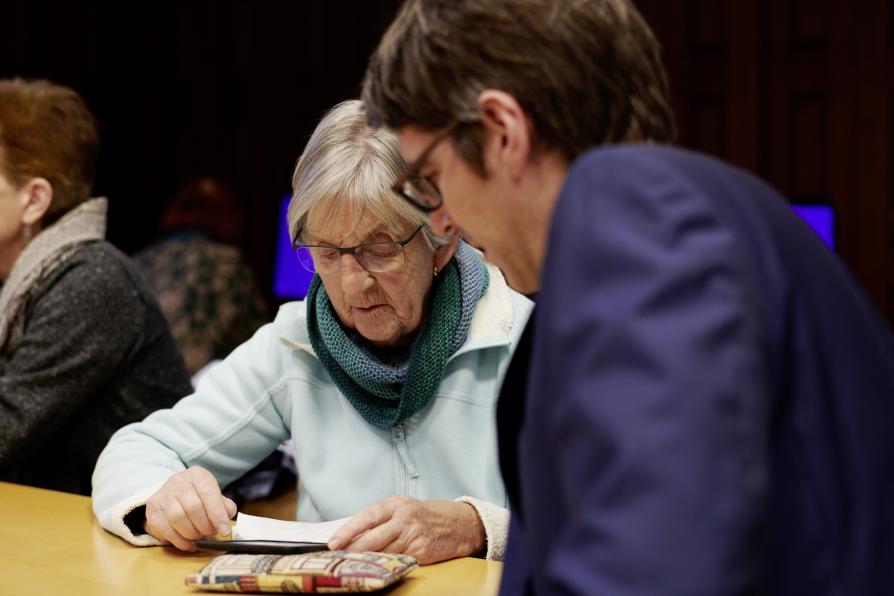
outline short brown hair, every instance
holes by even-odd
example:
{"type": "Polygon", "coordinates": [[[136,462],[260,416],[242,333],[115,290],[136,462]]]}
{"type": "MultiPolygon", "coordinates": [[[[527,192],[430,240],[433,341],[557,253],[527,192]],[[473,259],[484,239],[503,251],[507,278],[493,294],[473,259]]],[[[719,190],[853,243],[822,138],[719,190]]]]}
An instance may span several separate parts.
{"type": "MultiPolygon", "coordinates": [[[[628,0],[407,0],[371,58],[362,92],[371,123],[396,128],[410,124],[430,131],[477,118],[477,94],[490,87],[511,93],[531,117],[538,144],[557,150],[569,161],[594,145],[627,141],[670,142],[675,134],[667,81],[657,41],[642,16],[628,0]]],[[[460,154],[474,167],[482,171],[479,140],[455,137],[460,154]]]]}
{"type": "Polygon", "coordinates": [[[91,196],[98,145],[97,123],[80,96],[72,89],[43,80],[28,81],[16,78],[0,80],[0,167],[13,184],[20,185],[35,177],[44,177],[53,186],[53,199],[44,219],[44,223],[51,223],[91,196]]]}
{"type": "Polygon", "coordinates": [[[161,230],[168,231],[193,228],[205,231],[216,241],[228,244],[237,245],[241,242],[243,230],[243,209],[236,193],[229,185],[222,180],[211,176],[202,176],[188,181],[169,202],[162,217],[161,230]]]}

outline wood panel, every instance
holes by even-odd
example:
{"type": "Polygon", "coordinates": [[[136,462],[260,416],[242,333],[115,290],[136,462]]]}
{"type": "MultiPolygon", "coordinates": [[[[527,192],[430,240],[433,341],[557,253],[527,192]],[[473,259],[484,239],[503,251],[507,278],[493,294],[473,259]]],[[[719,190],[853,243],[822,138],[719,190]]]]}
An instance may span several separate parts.
{"type": "Polygon", "coordinates": [[[676,2],[641,0],[638,4],[664,47],[681,144],[716,155],[760,176],[779,189],[787,199],[826,202],[836,208],[838,252],[891,322],[894,318],[894,236],[892,232],[894,196],[890,171],[894,165],[894,142],[892,138],[894,51],[892,44],[892,10],[887,0],[762,0],[681,0],[676,2]]]}

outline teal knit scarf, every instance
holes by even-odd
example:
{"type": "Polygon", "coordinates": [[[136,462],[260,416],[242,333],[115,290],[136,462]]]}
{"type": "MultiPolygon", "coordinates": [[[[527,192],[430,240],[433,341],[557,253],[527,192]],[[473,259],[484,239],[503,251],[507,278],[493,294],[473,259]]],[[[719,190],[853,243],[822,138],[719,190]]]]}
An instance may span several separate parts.
{"type": "Polygon", "coordinates": [[[405,362],[395,365],[382,362],[358,334],[349,335],[338,321],[319,276],[314,276],[306,298],[308,331],[313,349],[334,382],[360,415],[370,424],[381,429],[391,429],[422,409],[433,399],[441,382],[447,360],[465,341],[477,302],[488,286],[488,273],[478,254],[466,244],[460,242],[455,255],[433,283],[431,311],[405,362]]]}

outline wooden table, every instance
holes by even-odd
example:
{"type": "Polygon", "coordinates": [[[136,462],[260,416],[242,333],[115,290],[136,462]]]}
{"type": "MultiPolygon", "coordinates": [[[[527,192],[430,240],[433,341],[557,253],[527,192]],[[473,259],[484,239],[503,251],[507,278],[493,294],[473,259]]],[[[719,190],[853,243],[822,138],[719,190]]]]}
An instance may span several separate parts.
{"type": "MultiPolygon", "coordinates": [[[[0,593],[4,596],[22,596],[56,594],[95,596],[198,594],[184,585],[184,577],[200,568],[213,555],[181,553],[170,547],[134,547],[102,529],[95,520],[87,497],[0,482],[0,593]]],[[[439,564],[417,568],[395,589],[388,591],[387,595],[494,595],[498,591],[501,563],[469,558],[463,558],[439,564]]]]}

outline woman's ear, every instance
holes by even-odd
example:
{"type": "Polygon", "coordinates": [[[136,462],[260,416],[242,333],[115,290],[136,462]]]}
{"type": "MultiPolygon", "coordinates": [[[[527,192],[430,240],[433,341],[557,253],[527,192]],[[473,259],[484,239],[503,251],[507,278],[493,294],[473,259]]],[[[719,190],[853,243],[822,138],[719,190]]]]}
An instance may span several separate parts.
{"type": "Polygon", "coordinates": [[[52,201],[53,195],[53,188],[50,182],[44,178],[37,177],[31,179],[22,186],[20,198],[22,202],[22,223],[29,225],[33,225],[39,223],[46,213],[52,201]]]}
{"type": "Polygon", "coordinates": [[[436,250],[434,254],[434,265],[438,272],[443,270],[454,254],[459,240],[459,232],[454,232],[449,243],[436,250]]]}

